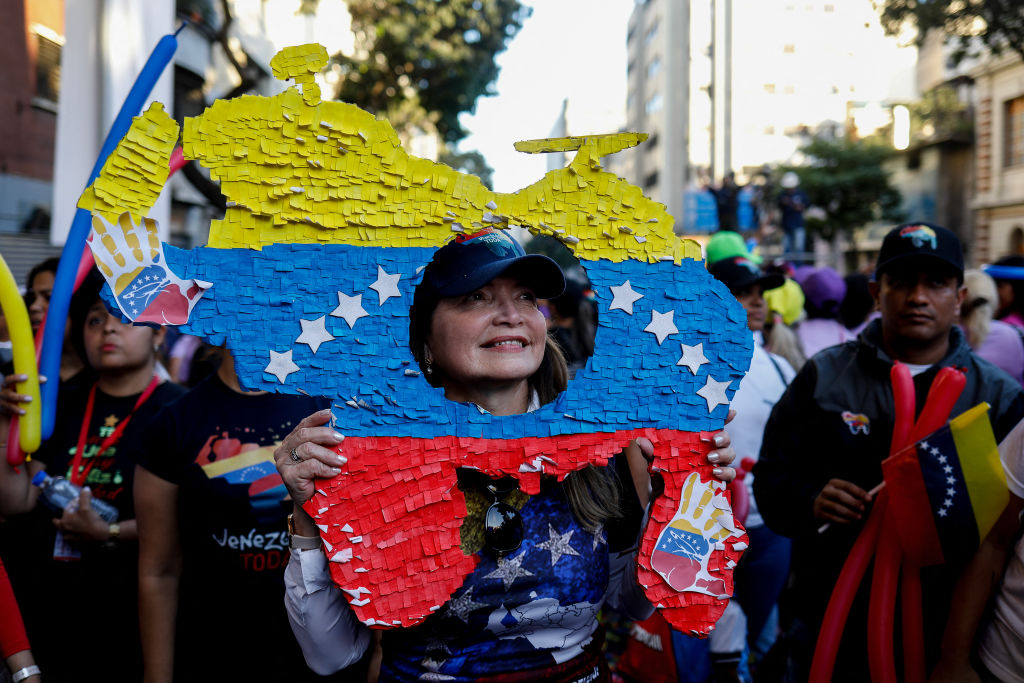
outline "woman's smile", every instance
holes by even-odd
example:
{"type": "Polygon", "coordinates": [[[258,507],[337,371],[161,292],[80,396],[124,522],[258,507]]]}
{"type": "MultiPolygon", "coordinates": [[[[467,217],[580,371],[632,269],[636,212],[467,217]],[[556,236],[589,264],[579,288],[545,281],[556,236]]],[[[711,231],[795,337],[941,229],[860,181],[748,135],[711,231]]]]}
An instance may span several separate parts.
{"type": "Polygon", "coordinates": [[[529,342],[526,338],[518,336],[510,337],[505,336],[497,338],[487,342],[482,347],[502,352],[520,352],[524,350],[529,346],[529,342]]]}

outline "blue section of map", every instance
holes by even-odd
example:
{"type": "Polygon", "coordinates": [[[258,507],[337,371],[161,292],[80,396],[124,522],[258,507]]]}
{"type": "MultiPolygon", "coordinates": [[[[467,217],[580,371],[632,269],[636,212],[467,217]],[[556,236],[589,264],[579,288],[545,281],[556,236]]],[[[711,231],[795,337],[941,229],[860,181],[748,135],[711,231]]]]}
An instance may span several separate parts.
{"type": "Polygon", "coordinates": [[[529,414],[501,417],[482,414],[473,406],[445,400],[441,391],[427,385],[408,347],[408,309],[422,269],[434,254],[435,249],[277,244],[259,250],[200,248],[185,251],[165,245],[168,266],[181,277],[214,283],[196,305],[183,331],[231,348],[244,388],[329,397],[334,403],[335,427],[350,436],[521,438],[648,428],[692,431],[721,429],[729,407],[720,403],[709,413],[707,400],[696,393],[711,378],[730,382],[726,395],[731,399],[748,366],[753,346],[744,311],[724,286],[709,275],[701,261],[644,263],[581,260],[596,294],[600,321],[593,355],[559,399],[529,414]],[[296,342],[302,331],[300,319],[312,321],[323,316],[332,339],[321,344],[315,354],[310,345],[296,342]],[[330,315],[339,305],[339,293],[361,297],[366,316],[356,319],[352,328],[345,319],[330,315]],[[627,282],[643,297],[634,302],[632,314],[610,307],[613,297],[610,288],[627,282]],[[655,334],[643,330],[652,322],[652,312],[672,312],[676,331],[659,343],[655,334]],[[378,280],[378,266],[387,274],[400,274],[399,295],[382,300],[370,285],[378,280]],[[298,369],[287,375],[284,382],[266,371],[271,353],[288,353],[298,369]],[[694,372],[678,364],[682,345],[701,345],[707,361],[694,372]]]}

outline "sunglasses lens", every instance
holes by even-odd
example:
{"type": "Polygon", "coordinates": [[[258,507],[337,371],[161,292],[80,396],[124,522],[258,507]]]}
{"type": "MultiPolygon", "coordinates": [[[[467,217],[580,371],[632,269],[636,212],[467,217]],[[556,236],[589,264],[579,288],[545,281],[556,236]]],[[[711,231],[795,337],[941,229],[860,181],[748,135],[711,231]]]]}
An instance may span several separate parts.
{"type": "Polygon", "coordinates": [[[524,534],[523,523],[518,511],[513,507],[503,502],[496,502],[488,508],[484,522],[484,532],[486,545],[493,551],[502,554],[513,552],[519,548],[522,542],[524,534]]]}

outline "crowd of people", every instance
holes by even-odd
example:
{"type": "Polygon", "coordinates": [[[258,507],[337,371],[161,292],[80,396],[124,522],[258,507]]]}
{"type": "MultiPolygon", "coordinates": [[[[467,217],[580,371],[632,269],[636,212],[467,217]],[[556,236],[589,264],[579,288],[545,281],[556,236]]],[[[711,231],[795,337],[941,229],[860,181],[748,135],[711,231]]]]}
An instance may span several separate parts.
{"type": "MultiPolygon", "coordinates": [[[[783,262],[760,263],[736,232],[719,231],[707,246],[707,270],[742,305],[754,346],[750,367],[731,400],[735,415],[707,458],[730,488],[750,545],[736,569],[734,599],[708,641],[668,630],[644,595],[634,569],[639,531],[658,482],[648,473],[652,444],[637,438],[605,468],[587,467],[527,497],[511,478],[496,480],[462,469],[457,482],[468,503],[461,544],[479,563],[450,602],[418,627],[375,632],[358,621],[330,577],[315,521],[303,510],[319,478],[334,477],[344,464],[326,400],[242,390],[230,353],[162,328],[127,325],[106,310],[99,273],[92,273],[73,296],[60,369],[55,434],[23,465],[0,464],[0,652],[14,681],[284,680],[665,681],[807,680],[831,590],[875,499],[895,424],[889,368],[898,360],[912,372],[919,410],[941,368],[960,367],[968,382],[951,415],[986,401],[1010,486],[1010,503],[974,557],[956,557],[923,572],[925,656],[933,681],[1024,681],[1024,548],[1020,518],[1024,500],[1024,257],[1004,259],[987,272],[965,269],[961,243],[945,228],[926,225],[930,240],[902,226],[887,234],[871,276],[783,262]],[[529,636],[496,641],[487,628],[497,610],[527,609],[540,595],[574,608],[546,614],[529,636]],[[511,554],[549,547],[556,535],[563,544],[544,566],[507,578],[511,554]],[[45,477],[63,477],[82,491],[70,506],[52,504],[45,477]],[[602,631],[629,619],[619,652],[606,656],[602,631]],[[103,517],[91,501],[106,502],[115,512],[103,517]]],[[[427,381],[453,399],[499,416],[530,412],[553,400],[592,353],[598,321],[593,291],[500,231],[487,230],[444,245],[425,270],[410,311],[410,350],[427,381]]],[[[858,599],[848,617],[834,671],[835,680],[867,681],[867,599],[858,599]]],[[[25,288],[32,324],[37,329],[45,315],[57,263],[49,260],[31,271],[25,288]]],[[[7,365],[0,394],[0,434],[30,399],[16,392],[20,377],[7,365]]]]}

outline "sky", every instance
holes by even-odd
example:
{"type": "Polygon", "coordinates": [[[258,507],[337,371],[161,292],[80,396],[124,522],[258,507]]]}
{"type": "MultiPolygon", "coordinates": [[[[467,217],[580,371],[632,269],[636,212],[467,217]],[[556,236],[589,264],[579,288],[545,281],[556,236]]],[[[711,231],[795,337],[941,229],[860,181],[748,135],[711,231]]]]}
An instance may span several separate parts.
{"type": "Polygon", "coordinates": [[[568,98],[569,134],[615,133],[625,122],[627,52],[626,39],[628,20],[634,4],[632,0],[534,0],[523,2],[533,8],[532,14],[505,51],[496,58],[501,70],[493,89],[498,95],[478,99],[475,114],[464,114],[460,120],[469,133],[458,148],[464,151],[476,149],[482,153],[494,171],[494,190],[504,192],[513,192],[541,178],[547,168],[544,156],[519,153],[512,148],[515,141],[549,137],[561,108],[563,99],[568,98]]]}

